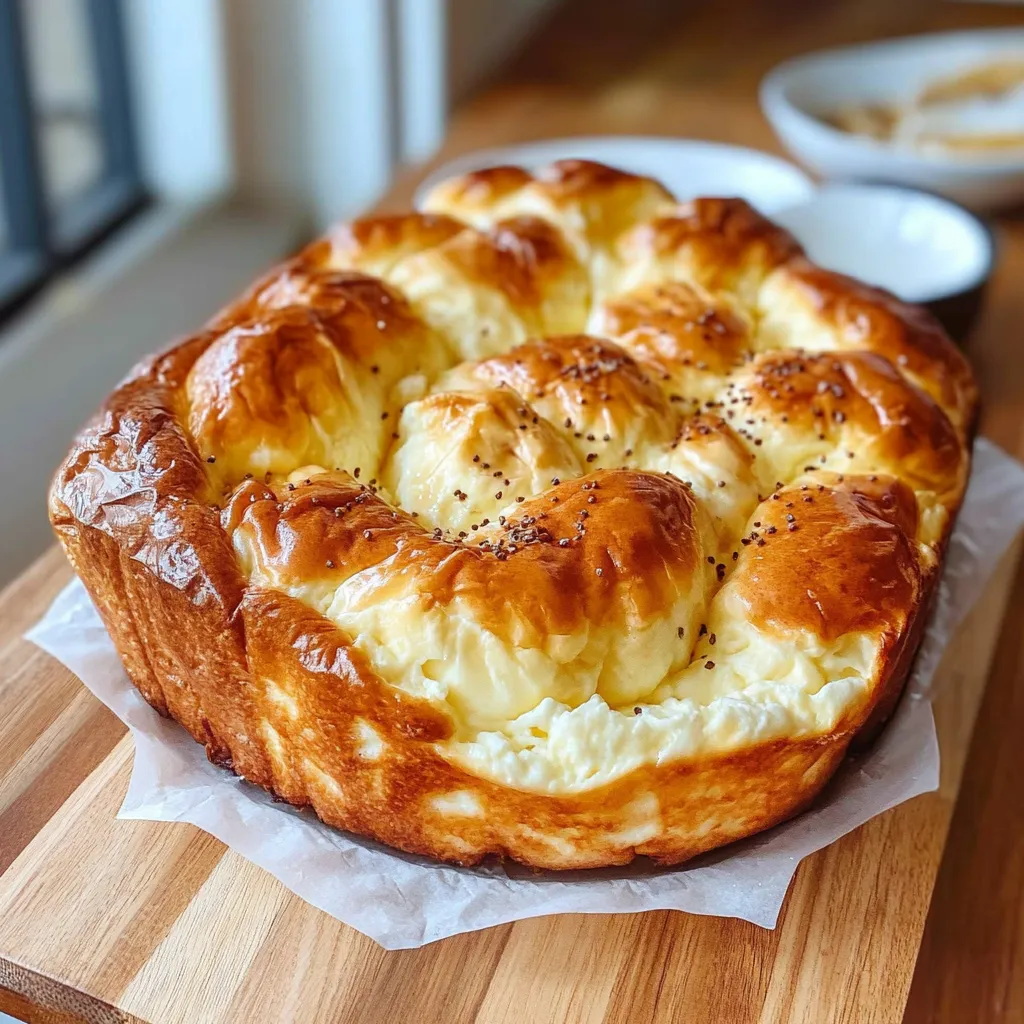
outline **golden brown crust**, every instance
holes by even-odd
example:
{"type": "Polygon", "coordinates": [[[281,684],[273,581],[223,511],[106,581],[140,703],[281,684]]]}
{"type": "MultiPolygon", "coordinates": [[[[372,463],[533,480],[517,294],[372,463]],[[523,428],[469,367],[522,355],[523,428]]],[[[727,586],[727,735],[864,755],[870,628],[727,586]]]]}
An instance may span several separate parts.
{"type": "Polygon", "coordinates": [[[784,347],[796,330],[805,336],[799,338],[802,345],[839,350],[846,349],[872,351],[889,360],[898,370],[931,395],[965,436],[971,432],[978,403],[978,390],[966,358],[926,310],[903,303],[889,293],[840,274],[817,267],[802,257],[787,262],[767,283],[760,300],[767,312],[764,330],[771,342],[784,347]]]}
{"type": "Polygon", "coordinates": [[[461,221],[443,215],[413,213],[360,219],[348,224],[339,225],[324,237],[309,245],[298,258],[302,263],[317,269],[329,266],[353,267],[371,273],[379,274],[402,259],[442,244],[463,231],[465,226],[461,221]]]}
{"type": "Polygon", "coordinates": [[[501,355],[473,364],[462,364],[441,383],[448,387],[507,387],[523,397],[532,409],[557,427],[588,469],[626,462],[625,452],[637,446],[636,433],[640,433],[649,441],[668,441],[675,433],[675,415],[670,401],[647,371],[622,347],[604,339],[582,335],[534,340],[501,355]]]}
{"type": "Polygon", "coordinates": [[[398,588],[418,593],[425,608],[450,605],[456,597],[487,630],[526,646],[541,645],[544,637],[571,633],[588,626],[600,628],[610,621],[637,628],[672,600],[677,581],[703,571],[694,500],[683,483],[670,476],[617,470],[595,473],[557,485],[477,532],[471,545],[426,528],[356,484],[347,474],[322,474],[284,494],[255,483],[240,488],[222,516],[228,533],[240,532],[262,574],[288,586],[323,580],[334,587],[358,574],[362,601],[372,603],[398,588]]]}
{"type": "Polygon", "coordinates": [[[800,255],[801,249],[790,234],[762,217],[742,200],[703,198],[684,204],[636,226],[623,234],[618,244],[618,256],[624,277],[655,282],[682,280],[711,293],[727,293],[746,306],[755,305],[759,286],[771,271],[800,255]]]}
{"type": "Polygon", "coordinates": [[[680,208],[655,182],[589,163],[568,160],[540,173],[497,167],[442,186],[422,214],[367,219],[337,230],[266,276],[197,335],[136,368],[79,436],[51,488],[50,513],[57,535],[97,604],[132,679],[151,705],[182,723],[215,761],[336,825],[412,852],[470,864],[491,853],[547,868],[619,865],[642,853],[671,864],[772,825],[805,807],[832,775],[853,738],[872,732],[891,713],[908,673],[966,478],[977,394],[967,363],[928,316],[879,291],[811,266],[793,239],[738,200],[698,200],[680,208]]]}
{"type": "Polygon", "coordinates": [[[852,450],[854,458],[878,468],[899,466],[899,475],[916,489],[937,491],[943,501],[954,501],[965,485],[967,458],[962,441],[944,412],[928,395],[900,375],[888,360],[872,352],[826,353],[783,352],[760,355],[752,363],[752,379],[747,387],[740,383],[732,393],[742,397],[745,409],[755,421],[750,432],[756,436],[764,419],[773,422],[792,445],[798,435],[822,441],[839,452],[840,460],[852,450]]]}
{"type": "Polygon", "coordinates": [[[525,213],[538,216],[558,228],[581,260],[587,263],[595,280],[601,280],[603,260],[610,256],[626,228],[672,207],[672,197],[661,185],[647,178],[583,160],[561,160],[531,175],[518,168],[494,168],[478,171],[440,184],[426,200],[429,211],[461,218],[479,229],[489,227],[512,215],[525,213]]]}
{"type": "Polygon", "coordinates": [[[674,373],[681,367],[692,367],[722,375],[741,362],[749,342],[749,325],[736,310],[683,282],[670,282],[609,301],[600,311],[597,326],[600,332],[616,336],[623,345],[647,361],[654,363],[665,373],[674,373]]]}
{"type": "Polygon", "coordinates": [[[810,633],[831,642],[849,634],[893,631],[898,636],[921,599],[922,572],[912,540],[916,532],[916,502],[910,489],[897,480],[874,481],[848,477],[842,490],[823,485],[779,490],[764,504],[729,586],[737,590],[750,618],[773,630],[810,633]]]}

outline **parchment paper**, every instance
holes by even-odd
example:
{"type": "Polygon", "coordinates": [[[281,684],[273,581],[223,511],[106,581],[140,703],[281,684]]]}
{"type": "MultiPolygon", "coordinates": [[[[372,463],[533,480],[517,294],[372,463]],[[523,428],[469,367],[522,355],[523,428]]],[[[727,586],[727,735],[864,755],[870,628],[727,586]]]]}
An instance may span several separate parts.
{"type": "Polygon", "coordinates": [[[530,917],[564,912],[605,913],[669,909],[742,918],[772,928],[798,862],[886,809],[938,786],[939,755],[929,696],[935,671],[951,633],[980,596],[991,573],[1024,520],[1024,468],[990,443],[978,440],[968,493],[950,547],[935,607],[904,699],[878,742],[863,755],[846,763],[813,809],[790,822],[673,870],[643,865],[605,871],[541,874],[493,865],[470,869],[433,864],[327,828],[311,815],[274,802],[263,791],[208,763],[203,750],[177,724],[163,719],[146,704],[131,685],[98,616],[78,579],[69,584],[27,637],[64,664],[131,729],[136,749],[131,781],[119,818],[192,822],[272,874],[297,895],[391,949],[416,947],[454,934],[530,917]]]}

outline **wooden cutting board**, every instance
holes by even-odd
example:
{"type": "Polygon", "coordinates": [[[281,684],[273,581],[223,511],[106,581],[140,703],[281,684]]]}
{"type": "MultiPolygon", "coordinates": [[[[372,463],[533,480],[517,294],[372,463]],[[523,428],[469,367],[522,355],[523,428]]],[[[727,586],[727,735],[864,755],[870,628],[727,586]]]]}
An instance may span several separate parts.
{"type": "Polygon", "coordinates": [[[448,1024],[705,1021],[746,1022],[899,1021],[906,1000],[973,722],[1018,559],[1009,556],[951,647],[939,673],[937,710],[943,755],[942,787],[872,821],[801,865],[775,932],[740,922],[668,912],[613,916],[563,916],[516,923],[406,951],[390,952],[299,900],[269,875],[189,825],[115,820],[130,774],[132,748],[123,726],[56,662],[19,638],[70,575],[54,550],[0,597],[0,674],[5,712],[0,727],[0,985],[38,1006],[64,1010],[70,1020],[176,1022],[444,1022],[448,1024]]]}

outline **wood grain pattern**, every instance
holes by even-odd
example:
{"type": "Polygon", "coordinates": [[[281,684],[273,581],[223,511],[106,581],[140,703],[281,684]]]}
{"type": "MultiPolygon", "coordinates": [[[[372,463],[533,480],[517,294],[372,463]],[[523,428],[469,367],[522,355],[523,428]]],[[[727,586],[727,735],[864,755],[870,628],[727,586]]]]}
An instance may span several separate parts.
{"type": "Polygon", "coordinates": [[[990,683],[974,732],[948,844],[937,881],[905,1018],[908,1024],[956,1024],[967,1020],[980,1024],[1024,1020],[1024,799],[1024,752],[1019,737],[1019,725],[1024,719],[1024,564],[1018,571],[994,659],[990,683]]]}
{"type": "MultiPolygon", "coordinates": [[[[672,913],[539,919],[460,936],[420,950],[388,952],[290,895],[279,883],[191,826],[115,820],[130,770],[131,747],[122,726],[61,667],[19,639],[68,578],[61,556],[51,551],[0,598],[0,989],[0,1007],[37,1021],[264,1022],[615,1022],[888,1022],[905,1021],[991,1022],[1024,1018],[1024,804],[1024,754],[1015,727],[1024,712],[1024,572],[1016,573],[1018,549],[1008,558],[944,660],[937,714],[944,757],[942,788],[882,816],[801,864],[774,933],[740,922],[672,913]],[[973,722],[986,677],[991,681],[968,758],[973,722]]],[[[1024,21],[1021,12],[992,7],[906,2],[739,4],[731,8],[727,33],[715,5],[588,0],[586,18],[571,0],[510,75],[459,114],[443,156],[495,142],[568,133],[623,131],[697,135],[774,148],[754,100],[753,85],[769,64],[800,49],[913,29],[1024,21]]],[[[971,345],[987,402],[982,431],[1019,456],[1024,453],[1024,364],[1013,350],[1024,312],[1024,220],[1005,216],[1000,223],[1002,258],[985,319],[971,345]]],[[[401,178],[385,205],[404,206],[419,172],[401,178]]]]}
{"type": "Polygon", "coordinates": [[[22,996],[4,988],[0,988],[0,1011],[27,1024],[83,1024],[84,1018],[75,1013],[54,1010],[34,1004],[22,996]]]}
{"type": "MultiPolygon", "coordinates": [[[[0,983],[41,1003],[99,1021],[287,1021],[618,1022],[654,1020],[819,1021],[822,1004],[846,1008],[852,1021],[899,1021],[953,804],[957,757],[979,696],[1015,562],[1008,560],[952,648],[941,670],[943,739],[949,770],[944,792],[928,795],[874,821],[801,865],[777,931],[769,932],[744,923],[665,912],[647,915],[567,916],[516,923],[411,951],[389,952],[290,895],[277,881],[190,826],[115,820],[130,770],[131,740],[123,736],[42,826],[0,879],[0,983]]],[[[46,656],[24,645],[26,662],[47,663],[46,656]]]]}

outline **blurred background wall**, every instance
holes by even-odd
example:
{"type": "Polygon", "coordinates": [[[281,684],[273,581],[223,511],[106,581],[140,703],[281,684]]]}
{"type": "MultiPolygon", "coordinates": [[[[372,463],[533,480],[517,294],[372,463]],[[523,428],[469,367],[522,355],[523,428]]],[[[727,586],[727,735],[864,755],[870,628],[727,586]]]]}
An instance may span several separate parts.
{"type": "Polygon", "coordinates": [[[489,79],[558,1],[550,0],[0,0],[0,392],[0,583],[4,583],[52,542],[44,507],[47,484],[73,433],[136,360],[197,327],[261,270],[325,225],[369,206],[385,190],[399,164],[427,158],[441,142],[450,106],[489,79]]]}

